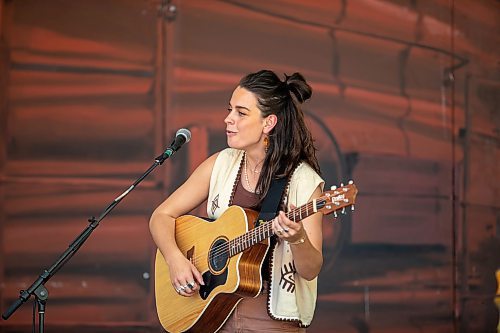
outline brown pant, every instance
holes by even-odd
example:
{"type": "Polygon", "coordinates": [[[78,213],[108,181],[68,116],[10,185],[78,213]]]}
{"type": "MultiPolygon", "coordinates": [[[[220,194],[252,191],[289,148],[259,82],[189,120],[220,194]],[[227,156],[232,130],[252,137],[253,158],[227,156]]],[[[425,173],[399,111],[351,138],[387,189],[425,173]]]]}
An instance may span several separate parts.
{"type": "Polygon", "coordinates": [[[229,318],[219,332],[226,333],[241,333],[284,332],[305,333],[307,329],[298,327],[298,323],[294,322],[289,322],[274,320],[268,315],[267,308],[267,290],[265,290],[256,298],[245,298],[239,303],[229,318]]]}

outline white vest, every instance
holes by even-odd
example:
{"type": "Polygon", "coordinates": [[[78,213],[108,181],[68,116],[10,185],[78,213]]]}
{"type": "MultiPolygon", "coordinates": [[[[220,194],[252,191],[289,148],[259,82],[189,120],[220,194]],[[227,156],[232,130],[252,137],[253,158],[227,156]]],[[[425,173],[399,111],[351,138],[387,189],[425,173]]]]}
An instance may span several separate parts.
{"type": "MultiPolygon", "coordinates": [[[[302,278],[295,271],[291,249],[288,242],[278,242],[272,253],[272,271],[268,297],[268,313],[274,319],[288,321],[297,321],[300,326],[305,327],[309,326],[312,320],[316,304],[317,292],[317,277],[311,281],[302,278]]],[[[244,155],[244,151],[228,148],[218,154],[211,176],[209,194],[207,204],[207,213],[210,218],[217,219],[228,207],[231,196],[236,188],[236,178],[244,155]]],[[[291,204],[298,207],[306,203],[319,184],[323,191],[324,181],[307,163],[301,163],[296,169],[292,175],[285,198],[285,202],[289,210],[291,204]]]]}

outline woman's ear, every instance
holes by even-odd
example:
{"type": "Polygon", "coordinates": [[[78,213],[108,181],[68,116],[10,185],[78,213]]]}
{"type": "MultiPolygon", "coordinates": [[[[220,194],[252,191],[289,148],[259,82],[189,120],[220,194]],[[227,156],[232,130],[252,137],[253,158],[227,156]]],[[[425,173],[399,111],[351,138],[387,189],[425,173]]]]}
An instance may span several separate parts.
{"type": "Polygon", "coordinates": [[[276,126],[277,120],[278,120],[276,115],[272,114],[271,114],[264,119],[264,127],[263,131],[265,134],[269,134],[272,129],[276,126]]]}

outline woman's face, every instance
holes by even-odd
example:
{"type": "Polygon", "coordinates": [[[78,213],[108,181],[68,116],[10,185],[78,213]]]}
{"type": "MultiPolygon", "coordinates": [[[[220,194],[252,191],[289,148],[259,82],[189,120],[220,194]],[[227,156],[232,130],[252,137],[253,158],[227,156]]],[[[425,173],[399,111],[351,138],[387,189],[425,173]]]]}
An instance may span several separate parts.
{"type": "Polygon", "coordinates": [[[255,150],[264,150],[263,137],[264,137],[266,121],[257,105],[258,102],[256,96],[245,88],[237,87],[234,91],[230,100],[228,109],[229,113],[225,119],[227,140],[229,147],[248,151],[255,150]]]}

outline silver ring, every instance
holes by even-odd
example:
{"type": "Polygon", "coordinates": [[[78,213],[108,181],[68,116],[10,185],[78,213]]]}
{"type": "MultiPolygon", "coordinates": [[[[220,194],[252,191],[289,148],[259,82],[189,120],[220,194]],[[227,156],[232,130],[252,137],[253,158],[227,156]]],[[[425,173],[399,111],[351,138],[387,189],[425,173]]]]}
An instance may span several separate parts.
{"type": "Polygon", "coordinates": [[[289,231],[289,229],[287,228],[283,230],[285,231],[284,232],[288,233],[289,231]]]}
{"type": "Polygon", "coordinates": [[[187,286],[181,286],[179,287],[181,291],[184,291],[185,290],[187,286]]]}
{"type": "Polygon", "coordinates": [[[175,288],[175,290],[179,295],[181,290],[180,288],[175,288]]]}
{"type": "Polygon", "coordinates": [[[187,287],[191,288],[189,289],[194,289],[195,287],[195,283],[193,280],[191,283],[190,281],[187,285],[187,287]]]}

